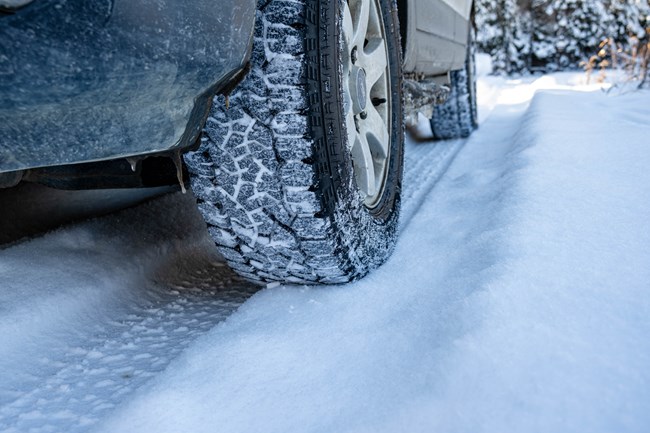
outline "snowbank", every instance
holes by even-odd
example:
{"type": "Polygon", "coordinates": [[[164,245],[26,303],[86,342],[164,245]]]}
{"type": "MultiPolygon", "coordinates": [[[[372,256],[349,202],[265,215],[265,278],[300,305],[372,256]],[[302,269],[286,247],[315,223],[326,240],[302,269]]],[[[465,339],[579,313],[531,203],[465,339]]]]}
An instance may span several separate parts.
{"type": "Polygon", "coordinates": [[[342,432],[521,431],[578,432],[647,431],[650,425],[650,266],[650,112],[648,92],[620,96],[559,90],[538,93],[529,107],[528,101],[536,86],[511,82],[482,127],[471,139],[404,228],[395,254],[387,264],[362,281],[341,288],[278,287],[260,291],[227,320],[196,341],[162,373],[99,426],[99,431],[187,432],[342,432]]]}

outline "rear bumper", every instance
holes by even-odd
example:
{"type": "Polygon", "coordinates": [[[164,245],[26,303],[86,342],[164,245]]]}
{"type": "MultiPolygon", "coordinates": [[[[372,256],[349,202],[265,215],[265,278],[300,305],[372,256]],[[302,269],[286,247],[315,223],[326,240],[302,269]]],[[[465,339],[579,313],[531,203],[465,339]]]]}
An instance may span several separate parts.
{"type": "Polygon", "coordinates": [[[188,146],[195,141],[212,97],[247,61],[251,46],[255,12],[255,0],[233,0],[226,2],[207,0],[113,0],[105,1],[67,0],[39,0],[11,15],[0,17],[0,172],[111,159],[164,151],[188,146]]]}

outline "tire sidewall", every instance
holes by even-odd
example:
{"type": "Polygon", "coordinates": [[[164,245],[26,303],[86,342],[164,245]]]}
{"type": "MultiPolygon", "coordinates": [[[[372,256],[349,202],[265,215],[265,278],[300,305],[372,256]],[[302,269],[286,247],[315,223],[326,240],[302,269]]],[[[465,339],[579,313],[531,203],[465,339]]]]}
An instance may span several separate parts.
{"type": "MultiPolygon", "coordinates": [[[[343,209],[349,209],[348,215],[355,218],[341,218],[333,222],[338,225],[345,224],[358,219],[362,215],[367,215],[363,219],[375,225],[390,225],[392,220],[397,218],[403,166],[403,136],[401,80],[401,49],[396,8],[392,0],[378,0],[384,24],[387,47],[391,93],[390,103],[390,150],[389,159],[382,196],[375,207],[369,208],[364,205],[353,174],[352,158],[345,128],[354,126],[345,124],[344,118],[343,73],[341,46],[343,46],[342,17],[342,0],[316,1],[321,19],[325,22],[334,23],[334,33],[329,25],[320,26],[317,37],[320,45],[320,83],[309,83],[309,98],[311,102],[319,95],[321,99],[320,107],[313,103],[311,107],[310,126],[314,135],[317,184],[321,187],[324,209],[329,216],[333,217],[343,209]],[[325,149],[320,148],[323,139],[325,149]],[[323,119],[317,119],[321,114],[323,119]]],[[[359,228],[359,236],[363,236],[363,228],[359,228]]],[[[307,55],[308,63],[314,60],[307,55]]],[[[308,48],[310,36],[308,31],[308,48]]]]}
{"type": "MultiPolygon", "coordinates": [[[[397,237],[403,162],[403,144],[401,50],[396,7],[393,0],[378,0],[382,15],[388,52],[391,104],[390,152],[383,194],[377,205],[371,209],[365,206],[363,198],[356,184],[346,127],[355,127],[344,123],[342,46],[343,0],[308,1],[308,10],[315,5],[322,21],[315,29],[320,50],[315,58],[307,53],[308,98],[310,102],[310,127],[314,144],[316,184],[319,188],[325,218],[329,218],[336,235],[342,269],[346,267],[353,280],[382,264],[392,252],[397,237]],[[319,61],[318,80],[309,80],[314,60],[319,61]],[[312,102],[320,97],[320,104],[312,102]]],[[[307,48],[311,47],[310,29],[307,29],[307,48]]]]}

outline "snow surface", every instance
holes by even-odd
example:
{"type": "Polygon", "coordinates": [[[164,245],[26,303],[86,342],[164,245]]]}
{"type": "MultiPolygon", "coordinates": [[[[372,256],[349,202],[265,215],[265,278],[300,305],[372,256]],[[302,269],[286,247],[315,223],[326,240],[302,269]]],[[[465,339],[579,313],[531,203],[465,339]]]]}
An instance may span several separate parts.
{"type": "Polygon", "coordinates": [[[407,147],[402,234],[393,257],[382,267],[357,283],[333,287],[278,286],[259,290],[240,281],[214,255],[190,196],[173,194],[115,215],[67,227],[0,252],[0,431],[194,432],[502,432],[506,431],[573,432],[650,431],[650,169],[650,92],[608,95],[596,86],[585,86],[577,74],[555,74],[514,80],[482,76],[479,86],[481,128],[469,139],[432,144],[409,141],[407,147]]]}

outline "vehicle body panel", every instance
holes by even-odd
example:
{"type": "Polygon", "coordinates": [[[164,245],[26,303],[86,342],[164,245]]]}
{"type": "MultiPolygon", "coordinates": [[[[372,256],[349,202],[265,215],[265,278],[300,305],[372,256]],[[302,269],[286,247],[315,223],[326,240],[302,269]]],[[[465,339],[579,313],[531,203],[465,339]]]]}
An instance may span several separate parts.
{"type": "Polygon", "coordinates": [[[464,64],[471,18],[472,0],[404,0],[401,5],[406,8],[406,12],[400,15],[406,18],[406,23],[402,22],[406,27],[402,32],[406,40],[404,46],[404,72],[427,76],[435,76],[462,68],[464,64]]]}
{"type": "MultiPolygon", "coordinates": [[[[217,4],[210,0],[105,0],[101,1],[69,0],[40,0],[29,2],[11,0],[23,6],[9,14],[0,10],[0,175],[1,184],[12,184],[14,177],[9,172],[155,154],[190,147],[199,135],[213,94],[220,90],[246,64],[250,51],[255,14],[255,0],[236,0],[217,4]]],[[[465,58],[472,2],[468,0],[399,0],[405,11],[401,24],[405,29],[404,72],[427,76],[441,76],[452,70],[462,68],[465,58]]]]}
{"type": "Polygon", "coordinates": [[[250,53],[255,13],[255,0],[232,0],[227,2],[170,0],[38,0],[9,15],[0,15],[0,173],[31,168],[119,158],[165,151],[189,146],[197,139],[213,94],[244,66],[250,53]]]}
{"type": "Polygon", "coordinates": [[[466,19],[469,20],[471,13],[472,5],[473,1],[463,0],[443,0],[461,16],[466,19]]]}

